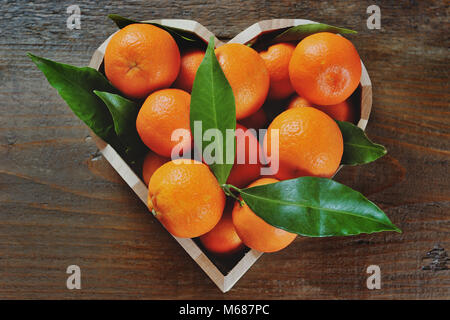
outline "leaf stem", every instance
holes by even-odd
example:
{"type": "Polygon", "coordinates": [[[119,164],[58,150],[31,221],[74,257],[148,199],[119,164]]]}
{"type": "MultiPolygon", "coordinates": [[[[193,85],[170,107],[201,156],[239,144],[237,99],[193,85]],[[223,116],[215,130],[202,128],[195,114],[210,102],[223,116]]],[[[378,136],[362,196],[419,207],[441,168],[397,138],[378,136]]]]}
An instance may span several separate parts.
{"type": "Polygon", "coordinates": [[[235,195],[231,189],[238,192],[239,193],[241,193],[242,190],[230,184],[222,184],[221,187],[226,195],[231,197],[238,201],[241,207],[242,206],[246,203],[237,195],[235,195]]]}

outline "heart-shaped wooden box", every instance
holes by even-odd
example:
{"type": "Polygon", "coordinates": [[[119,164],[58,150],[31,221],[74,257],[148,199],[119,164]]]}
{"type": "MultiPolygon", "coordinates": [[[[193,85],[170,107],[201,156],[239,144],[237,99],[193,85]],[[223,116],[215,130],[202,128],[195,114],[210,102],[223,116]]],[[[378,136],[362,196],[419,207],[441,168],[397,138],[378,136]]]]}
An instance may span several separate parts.
{"type": "MultiPolygon", "coordinates": [[[[229,266],[225,269],[199,245],[197,241],[191,239],[174,237],[175,239],[203,270],[219,288],[223,292],[230,290],[233,286],[256,261],[263,254],[255,250],[249,250],[241,254],[242,255],[233,260],[233,266],[229,266]]],[[[147,205],[147,188],[141,179],[109,144],[94,135],[96,143],[100,151],[106,159],[132,189],[145,205],[147,205]]],[[[243,31],[228,42],[233,43],[239,43],[246,44],[257,39],[261,35],[298,25],[316,23],[314,21],[299,19],[276,19],[272,20],[265,20],[254,24],[243,31]]],[[[372,91],[370,78],[362,62],[362,72],[359,89],[360,93],[360,117],[358,126],[364,130],[367,124],[371,109],[372,103],[372,91]]],[[[213,34],[198,22],[190,20],[168,19],[152,20],[143,22],[151,22],[192,32],[207,43],[213,34]]],[[[106,47],[112,35],[94,52],[89,66],[99,70],[102,64],[106,47]]],[[[215,38],[216,47],[223,45],[223,42],[215,38]]]]}

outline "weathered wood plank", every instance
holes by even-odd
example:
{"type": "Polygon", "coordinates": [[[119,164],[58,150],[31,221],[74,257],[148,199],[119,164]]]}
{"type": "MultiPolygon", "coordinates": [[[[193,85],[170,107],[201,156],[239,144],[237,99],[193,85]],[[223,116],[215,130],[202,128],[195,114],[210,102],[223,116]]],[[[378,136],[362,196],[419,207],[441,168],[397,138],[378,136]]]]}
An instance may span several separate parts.
{"type": "Polygon", "coordinates": [[[450,134],[449,109],[448,7],[442,1],[384,1],[382,5],[382,30],[366,29],[366,3],[302,1],[111,1],[107,2],[77,1],[82,13],[81,30],[68,30],[66,8],[73,3],[69,1],[20,3],[2,0],[0,4],[2,36],[0,40],[0,231],[0,298],[288,298],[450,298],[450,271],[421,271],[421,257],[437,243],[450,250],[449,185],[450,134]],[[71,112],[25,55],[27,51],[60,61],[78,65],[87,65],[93,52],[116,27],[105,17],[110,12],[138,19],[177,18],[197,20],[221,38],[229,39],[254,22],[272,18],[304,18],[359,30],[359,34],[351,36],[369,72],[373,85],[373,107],[367,130],[368,135],[375,141],[386,145],[390,155],[364,167],[344,168],[337,176],[338,180],[362,192],[382,207],[396,224],[404,230],[402,235],[389,233],[332,239],[300,239],[280,253],[264,255],[230,292],[223,296],[219,291],[145,208],[97,151],[86,127],[71,112]],[[65,268],[72,263],[82,267],[82,291],[68,291],[65,286],[65,268]],[[371,264],[379,264],[383,275],[382,290],[367,290],[365,268],[371,264]]]}

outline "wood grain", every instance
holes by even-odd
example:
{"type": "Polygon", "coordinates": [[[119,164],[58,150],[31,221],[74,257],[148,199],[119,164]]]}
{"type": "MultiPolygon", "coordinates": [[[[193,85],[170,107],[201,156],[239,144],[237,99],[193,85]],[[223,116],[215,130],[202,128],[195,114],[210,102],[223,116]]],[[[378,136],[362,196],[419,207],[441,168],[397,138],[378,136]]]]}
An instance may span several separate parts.
{"type": "Polygon", "coordinates": [[[382,1],[382,30],[366,29],[366,8],[372,2],[262,1],[110,1],[106,2],[76,1],[81,9],[81,30],[66,29],[66,9],[72,1],[19,3],[1,0],[0,41],[0,294],[0,298],[82,298],[135,298],[139,299],[180,298],[254,299],[383,298],[450,298],[450,271],[421,271],[422,256],[437,243],[450,251],[450,177],[448,167],[450,158],[448,5],[440,1],[382,1]],[[344,238],[300,239],[280,253],[263,255],[229,293],[223,295],[146,209],[104,159],[99,155],[86,127],[76,118],[25,55],[29,51],[48,58],[81,66],[87,65],[93,52],[116,28],[106,17],[107,13],[116,13],[140,20],[166,18],[192,19],[200,22],[222,39],[227,40],[257,21],[275,18],[303,18],[355,29],[360,33],[350,36],[365,63],[373,84],[373,107],[367,130],[369,137],[387,147],[389,155],[371,164],[360,167],[346,167],[339,172],[337,180],[359,190],[384,209],[391,219],[403,230],[402,234],[385,233],[344,238]],[[82,290],[66,290],[66,267],[72,264],[80,265],[82,272],[82,290]],[[367,265],[378,264],[382,272],[382,290],[368,290],[365,285],[367,265]]]}

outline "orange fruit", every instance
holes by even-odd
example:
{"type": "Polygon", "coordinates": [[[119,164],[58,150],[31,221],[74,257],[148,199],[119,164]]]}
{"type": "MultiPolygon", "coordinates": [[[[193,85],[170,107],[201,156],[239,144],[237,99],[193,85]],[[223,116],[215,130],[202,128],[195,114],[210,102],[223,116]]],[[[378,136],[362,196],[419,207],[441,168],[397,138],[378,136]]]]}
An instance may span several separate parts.
{"type": "MultiPolygon", "coordinates": [[[[275,227],[269,224],[257,215],[245,204],[241,207],[240,203],[236,201],[232,214],[233,223],[239,236],[246,246],[261,252],[273,252],[278,251],[288,246],[298,235],[275,227]]],[[[248,187],[256,186],[274,183],[278,182],[278,180],[271,178],[262,178],[252,183],[248,187]]]]}
{"type": "Polygon", "coordinates": [[[148,186],[149,181],[154,172],[161,166],[165,163],[171,160],[170,159],[170,158],[163,157],[151,151],[149,151],[146,155],[143,162],[142,171],[142,175],[144,183],[148,186]]]}
{"type": "Polygon", "coordinates": [[[226,77],[232,88],[234,94],[236,106],[236,117],[238,120],[249,116],[258,110],[264,102],[267,96],[269,88],[269,74],[263,60],[255,50],[243,44],[232,43],[221,46],[215,50],[217,58],[226,77]]]}
{"type": "Polygon", "coordinates": [[[324,106],[314,105],[304,98],[297,95],[295,95],[291,100],[289,104],[287,109],[290,109],[294,107],[313,107],[320,110],[324,112],[335,120],[346,121],[353,123],[357,120],[356,117],[356,112],[352,104],[349,99],[335,105],[324,106]]]}
{"type": "Polygon", "coordinates": [[[250,116],[240,120],[239,122],[244,126],[248,128],[251,128],[257,130],[265,127],[266,124],[268,119],[266,114],[264,110],[262,108],[250,116]]]}
{"type": "MultiPolygon", "coordinates": [[[[183,129],[190,130],[190,121],[189,117],[190,109],[190,94],[180,89],[174,89],[170,88],[157,91],[153,93],[146,99],[139,112],[136,121],[136,128],[139,135],[144,144],[156,153],[164,157],[170,157],[172,150],[180,141],[171,141],[172,132],[177,129],[183,129]]],[[[190,148],[190,140],[183,143],[188,148],[190,148]]]]}
{"type": "Polygon", "coordinates": [[[209,169],[207,165],[197,161],[189,159],[178,159],[167,162],[155,171],[150,180],[148,188],[148,207],[171,234],[178,237],[191,238],[200,236],[210,231],[220,221],[225,204],[225,195],[215,177],[209,169]]]}
{"type": "Polygon", "coordinates": [[[209,251],[215,254],[221,255],[232,254],[244,248],[243,242],[239,237],[237,233],[232,220],[231,211],[232,207],[228,208],[228,205],[220,221],[218,223],[213,229],[199,238],[204,247],[209,251]]]}
{"type": "Polygon", "coordinates": [[[268,70],[270,77],[270,85],[268,97],[272,99],[284,99],[290,96],[294,91],[294,90],[290,82],[289,73],[289,65],[295,46],[289,43],[279,43],[269,47],[266,51],[260,52],[260,55],[264,61],[268,70]]]}
{"type": "Polygon", "coordinates": [[[291,83],[297,93],[302,97],[315,104],[322,105],[333,105],[341,102],[347,99],[355,90],[360,82],[361,72],[361,63],[359,55],[352,43],[344,37],[332,33],[324,32],[320,32],[309,36],[300,41],[294,51],[289,66],[289,72],[291,83]]]}
{"type": "Polygon", "coordinates": [[[261,153],[260,145],[255,135],[254,135],[243,126],[239,124],[236,124],[236,146],[235,163],[232,168],[229,176],[226,182],[239,188],[244,187],[253,181],[257,179],[260,175],[261,164],[260,161],[260,151],[261,153]]]}
{"type": "Polygon", "coordinates": [[[178,76],[173,85],[173,87],[181,89],[186,91],[190,93],[191,92],[196,73],[204,57],[205,53],[203,50],[197,49],[192,49],[185,52],[181,55],[181,61],[180,70],[178,76]]]}
{"type": "Polygon", "coordinates": [[[105,53],[104,59],[105,73],[107,77],[111,82],[113,86],[120,90],[123,94],[131,98],[141,99],[146,97],[153,91],[163,88],[169,87],[175,80],[178,74],[180,66],[180,55],[178,47],[175,41],[169,33],[162,29],[149,24],[130,24],[113,35],[108,44],[105,53]]]}
{"type": "Polygon", "coordinates": [[[357,118],[355,109],[350,102],[349,99],[335,105],[323,106],[315,105],[314,107],[324,112],[334,119],[336,120],[349,122],[354,123],[356,122],[357,118]]]}
{"type": "Polygon", "coordinates": [[[314,105],[310,102],[304,98],[297,95],[294,95],[290,101],[287,109],[290,109],[294,107],[313,107],[314,105]]]}
{"type": "Polygon", "coordinates": [[[269,126],[266,134],[264,143],[265,151],[268,156],[278,156],[279,160],[279,168],[278,172],[274,172],[274,176],[279,179],[283,180],[305,176],[331,177],[335,173],[339,166],[343,152],[343,140],[341,132],[337,124],[333,119],[323,112],[313,107],[302,107],[287,110],[277,116],[269,126]],[[278,130],[279,138],[278,151],[275,145],[272,154],[272,136],[274,129],[278,130]]]}

